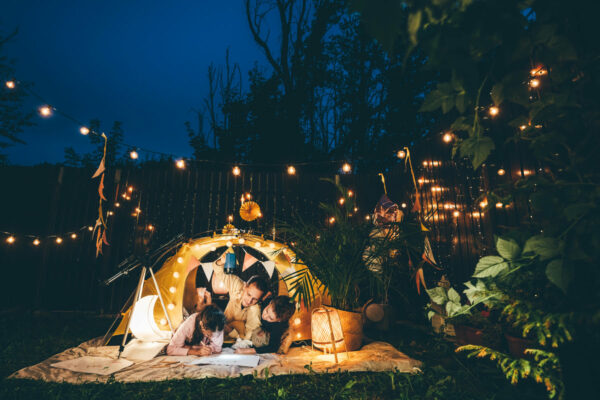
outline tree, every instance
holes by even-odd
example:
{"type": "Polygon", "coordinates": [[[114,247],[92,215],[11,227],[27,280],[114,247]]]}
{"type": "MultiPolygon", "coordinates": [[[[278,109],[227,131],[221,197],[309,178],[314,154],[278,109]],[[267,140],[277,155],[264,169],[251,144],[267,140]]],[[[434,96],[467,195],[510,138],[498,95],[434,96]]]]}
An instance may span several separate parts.
{"type": "MultiPolygon", "coordinates": [[[[33,125],[32,119],[35,112],[27,112],[23,111],[23,103],[27,95],[25,89],[29,84],[22,82],[16,82],[15,77],[14,62],[2,54],[3,46],[11,40],[17,35],[18,31],[17,30],[6,36],[0,35],[0,77],[4,85],[0,91],[0,150],[16,144],[22,144],[26,143],[18,137],[23,131],[25,127],[33,125]],[[9,88],[5,82],[13,82],[14,88],[9,88]]],[[[6,163],[6,155],[0,152],[0,164],[6,163]]]]}

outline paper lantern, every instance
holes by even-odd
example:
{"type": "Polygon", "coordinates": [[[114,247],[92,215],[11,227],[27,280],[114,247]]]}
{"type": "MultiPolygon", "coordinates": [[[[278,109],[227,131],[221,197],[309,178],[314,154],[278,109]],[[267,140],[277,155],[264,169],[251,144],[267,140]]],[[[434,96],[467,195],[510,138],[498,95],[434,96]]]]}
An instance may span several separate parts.
{"type": "Polygon", "coordinates": [[[246,221],[252,221],[258,218],[261,212],[259,205],[253,201],[246,201],[240,208],[239,212],[242,219],[246,221]]]}
{"type": "Polygon", "coordinates": [[[148,296],[145,296],[136,302],[134,310],[131,319],[130,328],[133,336],[142,341],[154,341],[168,339],[171,337],[171,332],[162,330],[157,326],[154,316],[154,309],[159,296],[156,295],[152,295],[148,296]]]}
{"type": "Polygon", "coordinates": [[[313,310],[311,320],[311,329],[312,345],[326,353],[334,352],[336,364],[338,362],[337,351],[342,348],[342,344],[345,349],[348,357],[348,353],[340,320],[337,310],[323,307],[320,307],[313,310]]]}

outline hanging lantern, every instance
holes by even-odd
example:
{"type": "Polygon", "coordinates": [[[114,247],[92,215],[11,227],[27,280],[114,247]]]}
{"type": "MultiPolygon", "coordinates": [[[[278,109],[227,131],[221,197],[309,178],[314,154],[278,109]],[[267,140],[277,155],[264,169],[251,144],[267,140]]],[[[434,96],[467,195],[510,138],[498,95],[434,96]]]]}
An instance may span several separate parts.
{"type": "Polygon", "coordinates": [[[222,232],[224,234],[229,234],[234,233],[236,228],[235,227],[234,225],[229,223],[224,226],[222,232]]]}
{"type": "Polygon", "coordinates": [[[337,352],[343,345],[349,358],[339,315],[337,310],[323,307],[320,307],[313,310],[311,320],[311,327],[312,345],[326,353],[334,352],[336,364],[338,361],[337,352]]]}
{"type": "Polygon", "coordinates": [[[256,202],[252,201],[246,201],[240,208],[239,212],[242,219],[246,221],[252,221],[258,218],[261,214],[260,206],[256,202]]]}

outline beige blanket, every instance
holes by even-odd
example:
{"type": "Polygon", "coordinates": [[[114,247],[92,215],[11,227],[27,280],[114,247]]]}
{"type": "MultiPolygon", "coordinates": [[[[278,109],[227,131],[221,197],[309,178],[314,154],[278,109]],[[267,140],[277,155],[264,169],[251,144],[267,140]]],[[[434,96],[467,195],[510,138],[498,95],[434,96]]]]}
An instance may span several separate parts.
{"type": "MultiPolygon", "coordinates": [[[[125,382],[156,381],[187,378],[198,379],[209,377],[225,378],[253,374],[263,378],[268,371],[268,375],[305,374],[311,370],[316,372],[359,371],[380,371],[395,370],[408,373],[415,372],[420,365],[419,361],[410,358],[389,344],[382,342],[374,342],[364,346],[361,350],[349,353],[350,359],[346,359],[346,353],[339,354],[340,363],[335,365],[332,355],[326,355],[309,347],[292,347],[287,355],[265,354],[260,355],[261,359],[258,366],[254,368],[248,368],[232,366],[204,365],[184,365],[186,361],[192,360],[194,356],[180,357],[160,356],[145,362],[139,362],[117,372],[112,375],[116,381],[125,382]]],[[[20,370],[12,374],[9,378],[22,379],[32,379],[57,382],[79,383],[90,382],[106,382],[110,377],[72,371],[51,367],[51,364],[84,356],[92,356],[117,358],[118,346],[95,347],[99,344],[99,339],[94,339],[55,355],[40,363],[20,370]]]]}

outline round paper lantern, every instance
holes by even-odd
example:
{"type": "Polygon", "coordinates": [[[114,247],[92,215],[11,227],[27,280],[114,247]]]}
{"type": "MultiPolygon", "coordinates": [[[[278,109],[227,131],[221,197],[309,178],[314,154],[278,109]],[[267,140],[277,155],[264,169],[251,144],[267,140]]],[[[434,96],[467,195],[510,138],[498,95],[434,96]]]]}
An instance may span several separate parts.
{"type": "Polygon", "coordinates": [[[256,219],[260,216],[261,212],[259,205],[253,201],[245,201],[240,208],[239,212],[242,219],[246,221],[252,221],[256,219]]]}

